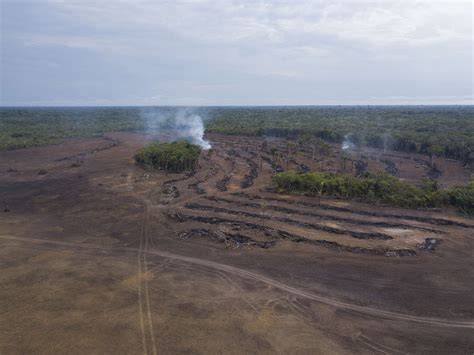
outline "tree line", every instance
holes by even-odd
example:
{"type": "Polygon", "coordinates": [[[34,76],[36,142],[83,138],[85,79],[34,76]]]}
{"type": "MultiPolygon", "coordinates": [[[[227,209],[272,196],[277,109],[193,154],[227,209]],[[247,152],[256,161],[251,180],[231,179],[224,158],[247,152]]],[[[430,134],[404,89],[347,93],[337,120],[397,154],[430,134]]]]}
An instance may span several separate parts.
{"type": "MultiPolygon", "coordinates": [[[[330,143],[341,143],[346,135],[350,135],[351,141],[360,149],[365,146],[438,156],[459,160],[466,164],[474,165],[474,106],[293,106],[291,107],[194,107],[194,111],[205,119],[206,131],[230,134],[285,137],[297,140],[304,135],[330,143]]],[[[0,108],[0,150],[15,149],[38,145],[57,143],[66,138],[75,137],[88,137],[112,131],[146,131],[149,127],[149,119],[158,116],[172,117],[179,112],[180,107],[95,107],[73,108],[69,107],[43,108],[5,108],[0,108]]]]}
{"type": "Polygon", "coordinates": [[[386,172],[368,172],[360,177],[355,177],[350,175],[321,172],[298,173],[293,170],[277,174],[272,177],[272,186],[277,192],[300,193],[316,197],[327,196],[337,198],[355,199],[368,202],[380,203],[409,208],[429,208],[447,206],[453,206],[466,215],[474,215],[474,177],[467,186],[460,186],[447,189],[439,189],[436,180],[424,179],[422,186],[418,187],[402,181],[386,172]]]}

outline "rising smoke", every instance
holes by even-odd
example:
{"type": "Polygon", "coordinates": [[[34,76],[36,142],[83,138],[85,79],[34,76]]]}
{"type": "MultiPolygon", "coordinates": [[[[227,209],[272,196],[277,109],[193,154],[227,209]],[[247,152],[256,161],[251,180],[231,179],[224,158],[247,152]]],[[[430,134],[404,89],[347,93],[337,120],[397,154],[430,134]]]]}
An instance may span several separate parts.
{"type": "Polygon", "coordinates": [[[342,150],[354,149],[355,145],[353,142],[350,134],[346,134],[345,136],[344,134],[344,139],[342,143],[342,150]]]}
{"type": "Polygon", "coordinates": [[[158,108],[149,108],[142,111],[141,115],[145,122],[146,133],[153,134],[168,132],[176,139],[185,139],[192,143],[199,145],[202,149],[207,150],[211,148],[211,144],[206,140],[204,138],[204,126],[202,117],[195,113],[190,109],[158,108]]]}
{"type": "Polygon", "coordinates": [[[175,119],[175,124],[178,131],[181,136],[191,141],[192,143],[200,145],[205,151],[211,148],[211,146],[209,142],[203,138],[204,136],[204,125],[201,116],[194,114],[178,114],[175,119]]]}

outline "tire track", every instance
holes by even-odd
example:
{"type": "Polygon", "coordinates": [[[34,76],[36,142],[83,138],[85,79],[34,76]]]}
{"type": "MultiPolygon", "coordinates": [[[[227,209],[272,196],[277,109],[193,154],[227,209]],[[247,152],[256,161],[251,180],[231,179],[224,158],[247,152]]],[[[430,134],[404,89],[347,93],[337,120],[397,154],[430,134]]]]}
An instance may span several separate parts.
{"type": "Polygon", "coordinates": [[[148,231],[148,227],[149,211],[148,200],[144,206],[143,232],[144,242],[144,249],[142,250],[144,267],[146,277],[145,278],[145,297],[147,309],[148,321],[149,328],[153,350],[153,354],[156,355],[157,353],[156,347],[155,336],[153,326],[151,310],[149,293],[148,270],[147,256],[148,252],[148,242],[149,238],[148,231]]]}
{"type": "MultiPolygon", "coordinates": [[[[404,313],[357,305],[314,294],[280,282],[265,276],[235,267],[211,261],[180,255],[158,250],[146,250],[147,254],[178,260],[211,268],[230,273],[245,278],[264,283],[285,292],[334,307],[367,315],[389,319],[442,327],[474,329],[474,320],[457,320],[410,315],[404,313]]],[[[136,253],[138,249],[129,247],[119,247],[96,245],[92,244],[45,240],[41,239],[0,235],[0,239],[24,242],[38,243],[58,245],[70,247],[97,250],[119,251],[136,253]]]]}
{"type": "MultiPolygon", "coordinates": [[[[145,204],[144,211],[142,221],[140,228],[139,241],[139,245],[137,257],[138,271],[137,283],[138,299],[140,326],[142,337],[142,343],[144,354],[148,354],[147,347],[145,326],[143,314],[142,289],[142,254],[146,256],[146,252],[143,254],[144,242],[145,231],[146,225],[147,211],[147,207],[145,204]]],[[[130,192],[133,190],[132,179],[132,172],[129,172],[127,176],[127,188],[130,192]]],[[[145,278],[147,282],[148,274],[145,278]]],[[[146,260],[145,262],[145,268],[146,266],[146,260]]],[[[145,269],[145,274],[147,272],[145,269]]],[[[148,309],[149,311],[149,304],[148,309]]]]}
{"type": "Polygon", "coordinates": [[[147,354],[146,335],[143,316],[142,292],[141,286],[142,280],[141,263],[141,259],[143,243],[143,239],[144,221],[142,221],[140,231],[140,241],[137,258],[138,268],[138,278],[137,282],[138,294],[138,300],[139,310],[140,322],[142,337],[142,342],[144,354],[147,354]]]}
{"type": "Polygon", "coordinates": [[[406,354],[406,353],[394,348],[379,343],[374,341],[374,340],[362,334],[359,334],[358,339],[360,341],[367,345],[372,344],[373,348],[377,347],[377,350],[383,352],[387,354],[396,354],[394,353],[401,354],[406,354]]]}
{"type": "Polygon", "coordinates": [[[360,343],[369,348],[373,351],[383,354],[387,355],[392,354],[408,354],[406,353],[401,351],[385,345],[379,343],[366,336],[361,333],[358,333],[355,337],[354,341],[360,343]]]}

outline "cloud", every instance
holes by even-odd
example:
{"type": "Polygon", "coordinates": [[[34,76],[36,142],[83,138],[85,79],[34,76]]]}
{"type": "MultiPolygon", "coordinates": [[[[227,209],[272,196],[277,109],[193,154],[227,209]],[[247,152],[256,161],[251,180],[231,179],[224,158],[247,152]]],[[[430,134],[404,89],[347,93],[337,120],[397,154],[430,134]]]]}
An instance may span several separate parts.
{"type": "Polygon", "coordinates": [[[348,41],[356,41],[371,45],[383,45],[397,43],[408,45],[427,45],[435,43],[451,41],[472,41],[472,33],[471,12],[467,11],[472,6],[470,1],[419,1],[406,0],[373,2],[357,1],[316,1],[287,3],[237,2],[224,1],[172,2],[102,1],[90,2],[51,2],[51,10],[67,18],[77,18],[85,27],[93,27],[96,31],[105,35],[119,31],[128,36],[135,38],[144,33],[151,35],[158,32],[165,31],[180,39],[200,42],[205,45],[217,44],[230,45],[237,43],[284,44],[293,39],[302,40],[301,46],[310,47],[315,39],[326,36],[336,39],[348,41]]]}
{"type": "Polygon", "coordinates": [[[464,96],[472,93],[472,3],[468,1],[389,0],[385,1],[238,1],[84,1],[7,2],[2,11],[3,81],[5,96],[8,100],[47,100],[47,91],[54,87],[54,93],[77,95],[78,87],[102,98],[103,102],[130,100],[134,102],[156,102],[201,104],[230,102],[243,103],[258,100],[269,102],[321,102],[325,100],[347,100],[376,97],[427,97],[464,96]],[[21,87],[20,82],[43,91],[39,93],[21,87]],[[53,62],[57,65],[44,68],[40,63],[53,62]],[[69,81],[59,82],[65,76],[69,81]]]}

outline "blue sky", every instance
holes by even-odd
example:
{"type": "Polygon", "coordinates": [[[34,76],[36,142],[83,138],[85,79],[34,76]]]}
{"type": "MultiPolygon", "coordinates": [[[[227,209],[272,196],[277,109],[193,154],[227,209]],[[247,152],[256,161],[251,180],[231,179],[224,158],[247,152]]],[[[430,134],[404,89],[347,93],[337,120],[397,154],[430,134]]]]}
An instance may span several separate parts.
{"type": "Polygon", "coordinates": [[[1,105],[278,105],[319,104],[473,104],[473,41],[472,30],[473,10],[471,1],[274,1],[270,2],[246,1],[52,1],[1,0],[1,105]]]}

